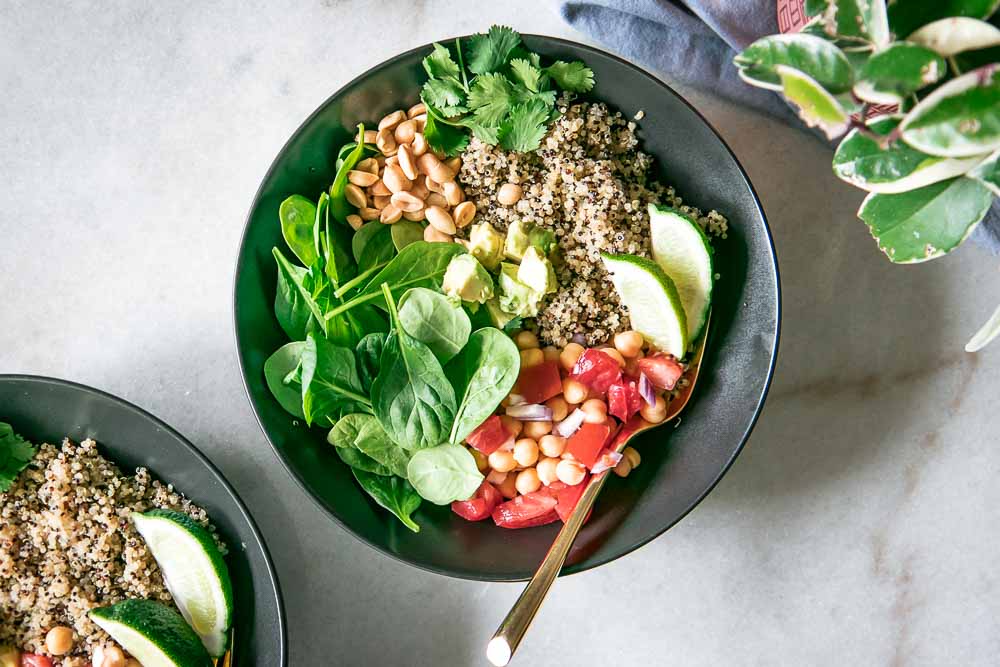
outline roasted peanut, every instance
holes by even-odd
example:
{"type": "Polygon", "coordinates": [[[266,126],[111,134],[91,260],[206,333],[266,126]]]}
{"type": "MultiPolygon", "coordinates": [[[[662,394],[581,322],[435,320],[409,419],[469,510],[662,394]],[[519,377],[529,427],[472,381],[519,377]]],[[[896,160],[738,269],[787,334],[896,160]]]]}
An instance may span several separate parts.
{"type": "Polygon", "coordinates": [[[431,225],[440,231],[446,234],[453,235],[456,231],[456,225],[451,215],[443,208],[439,206],[429,206],[425,212],[426,218],[431,225]]]}
{"type": "Polygon", "coordinates": [[[383,181],[385,185],[393,194],[404,191],[410,190],[412,186],[412,182],[405,175],[399,166],[394,164],[387,164],[383,174],[383,181]]]}
{"type": "Polygon", "coordinates": [[[453,217],[455,224],[458,228],[463,228],[469,225],[472,221],[476,213],[475,205],[471,202],[466,201],[459,204],[453,210],[453,217]]]}
{"type": "Polygon", "coordinates": [[[414,212],[424,208],[424,202],[409,192],[405,191],[400,191],[393,194],[391,198],[391,203],[401,210],[401,212],[414,212]]]}
{"type": "Polygon", "coordinates": [[[378,176],[366,170],[350,170],[348,173],[348,181],[352,184],[361,187],[367,187],[372,185],[379,180],[378,176]]]}
{"type": "Polygon", "coordinates": [[[398,161],[398,165],[407,178],[413,180],[417,179],[419,175],[415,158],[410,147],[404,144],[399,147],[397,155],[398,161]]]}
{"type": "Polygon", "coordinates": [[[368,205],[367,197],[364,192],[359,186],[352,183],[349,183],[345,188],[345,196],[349,204],[358,208],[364,208],[368,205]]]}
{"type": "Polygon", "coordinates": [[[398,207],[391,203],[382,208],[379,220],[384,224],[392,224],[400,220],[402,212],[398,207]]]}
{"type": "Polygon", "coordinates": [[[378,125],[378,130],[381,131],[387,129],[391,130],[407,118],[406,113],[401,110],[395,110],[381,119],[378,125]]]}

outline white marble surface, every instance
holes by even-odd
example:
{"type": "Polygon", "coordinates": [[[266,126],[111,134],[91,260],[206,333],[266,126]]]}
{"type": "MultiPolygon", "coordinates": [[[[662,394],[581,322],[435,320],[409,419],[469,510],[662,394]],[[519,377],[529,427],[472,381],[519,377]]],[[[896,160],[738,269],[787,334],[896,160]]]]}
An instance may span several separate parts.
{"type": "MultiPolygon", "coordinates": [[[[521,588],[456,581],[408,568],[371,551],[331,523],[276,464],[241,389],[231,329],[231,280],[242,220],[272,156],[303,118],[343,82],[393,54],[431,40],[507,22],[521,30],[578,38],[539,0],[492,2],[258,2],[164,3],[15,1],[0,4],[0,259],[0,371],[50,374],[101,387],[148,408],[191,438],[221,467],[249,504],[269,542],[286,597],[293,664],[482,665],[484,643],[521,588]]],[[[785,305],[780,363],[771,397],[749,446],[716,491],[681,524],[643,549],[602,568],[559,581],[519,654],[520,665],[995,665],[1000,648],[999,581],[996,568],[1000,523],[998,463],[1000,343],[973,357],[960,349],[1000,296],[997,260],[970,246],[929,265],[896,268],[883,259],[854,213],[861,196],[831,177],[828,151],[805,135],[701,95],[690,96],[733,146],[762,195],[779,250],[785,305]]]]}

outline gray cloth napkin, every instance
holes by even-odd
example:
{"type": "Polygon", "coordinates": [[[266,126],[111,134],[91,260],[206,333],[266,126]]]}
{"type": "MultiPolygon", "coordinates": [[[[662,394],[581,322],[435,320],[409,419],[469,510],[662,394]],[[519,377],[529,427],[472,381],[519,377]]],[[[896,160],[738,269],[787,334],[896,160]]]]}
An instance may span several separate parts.
{"type": "MultiPolygon", "coordinates": [[[[687,0],[683,2],[671,0],[557,0],[559,13],[572,27],[603,43],[613,50],[651,69],[668,75],[674,80],[698,89],[712,92],[726,99],[806,129],[781,98],[772,92],[750,86],[739,79],[731,60],[735,54],[760,37],[778,32],[776,0],[687,0]]],[[[985,221],[976,228],[971,238],[994,254],[1000,254],[1000,200],[994,200],[993,206],[985,221]]]]}

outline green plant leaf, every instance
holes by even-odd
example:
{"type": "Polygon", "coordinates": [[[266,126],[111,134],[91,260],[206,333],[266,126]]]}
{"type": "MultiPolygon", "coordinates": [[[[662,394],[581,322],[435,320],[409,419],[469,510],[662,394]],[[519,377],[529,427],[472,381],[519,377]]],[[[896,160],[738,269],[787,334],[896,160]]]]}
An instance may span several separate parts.
{"type": "Polygon", "coordinates": [[[977,180],[990,189],[995,195],[1000,196],[1000,150],[993,153],[967,173],[968,176],[977,180]]]}
{"type": "MultiPolygon", "coordinates": [[[[833,170],[838,177],[855,186],[873,192],[889,194],[903,192],[961,175],[978,163],[979,158],[961,159],[943,158],[925,154],[897,139],[886,144],[857,129],[853,129],[839,144],[833,159],[833,170]]],[[[866,127],[869,132],[882,137],[889,136],[902,120],[897,116],[886,116],[870,120],[866,127]]]]}
{"type": "Polygon", "coordinates": [[[557,61],[542,70],[547,75],[554,81],[559,88],[573,92],[589,92],[595,84],[593,71],[582,62],[578,61],[571,62],[557,61]]]}
{"type": "Polygon", "coordinates": [[[378,505],[389,511],[394,515],[408,528],[417,534],[421,528],[412,518],[412,514],[420,507],[421,499],[408,481],[395,476],[385,477],[376,475],[354,468],[353,473],[359,484],[378,505]]]}
{"type": "Polygon", "coordinates": [[[332,344],[321,337],[309,334],[306,339],[301,356],[303,403],[303,415],[309,425],[325,419],[332,423],[344,412],[371,411],[371,402],[364,394],[357,373],[352,350],[332,344]]]}
{"type": "Polygon", "coordinates": [[[395,247],[392,240],[391,227],[376,220],[365,224],[355,232],[351,240],[352,252],[360,271],[365,271],[372,267],[390,261],[395,254],[395,247]]]}
{"type": "Polygon", "coordinates": [[[428,104],[426,98],[422,98],[428,109],[428,115],[425,122],[424,133],[426,139],[431,148],[444,153],[448,156],[453,156],[459,154],[467,147],[469,140],[468,134],[458,127],[441,122],[440,112],[435,110],[432,105],[428,104]]]}
{"type": "Polygon", "coordinates": [[[469,110],[465,105],[465,91],[460,82],[453,79],[430,79],[423,85],[421,97],[431,103],[444,117],[451,117],[469,110]]]}
{"type": "Polygon", "coordinates": [[[998,307],[987,322],[983,326],[970,340],[964,349],[968,352],[977,352],[988,344],[1000,334],[1000,307],[998,307]]]}
{"type": "Polygon", "coordinates": [[[381,366],[381,357],[387,336],[385,332],[375,332],[364,335],[355,346],[355,356],[358,373],[361,384],[366,393],[370,393],[371,385],[378,374],[381,366]]]}
{"type": "Polygon", "coordinates": [[[423,59],[422,64],[429,77],[442,79],[450,77],[458,81],[460,74],[459,67],[452,58],[451,54],[447,48],[438,43],[434,43],[432,53],[423,59]]]}
{"type": "Polygon", "coordinates": [[[313,202],[298,194],[290,196],[283,201],[279,208],[279,218],[283,237],[292,253],[306,266],[310,266],[316,261],[317,256],[313,241],[313,231],[317,208],[313,202]]]}
{"type": "Polygon", "coordinates": [[[941,86],[915,106],[905,117],[901,126],[902,138],[912,146],[928,154],[949,157],[967,157],[990,152],[1000,147],[1000,72],[991,65],[963,75],[941,86]]]}
{"type": "MultiPolygon", "coordinates": [[[[370,414],[353,413],[340,418],[327,436],[327,440],[338,448],[347,449],[356,449],[380,465],[382,470],[387,470],[389,474],[405,476],[409,455],[392,441],[384,431],[376,418],[370,414]]],[[[387,474],[377,469],[373,470],[363,467],[361,468],[377,474],[387,474]]]]}
{"type": "Polygon", "coordinates": [[[920,27],[940,19],[961,16],[983,19],[987,18],[997,10],[1000,0],[895,0],[888,5],[888,18],[891,31],[900,39],[905,38],[920,27]]]}
{"type": "Polygon", "coordinates": [[[524,86],[528,91],[535,92],[539,91],[542,78],[542,74],[541,70],[526,59],[520,58],[515,58],[510,62],[511,73],[514,80],[524,86]]]}
{"type": "Polygon", "coordinates": [[[848,114],[837,99],[819,85],[814,79],[799,71],[783,65],[777,65],[775,68],[780,78],[783,93],[787,99],[798,107],[800,115],[807,125],[819,127],[831,140],[846,130],[849,119],[848,114]]]}
{"type": "Polygon", "coordinates": [[[402,251],[402,249],[411,244],[423,240],[424,228],[420,222],[401,220],[390,226],[392,241],[397,251],[402,251]]]}
{"type": "Polygon", "coordinates": [[[498,127],[509,109],[512,91],[512,86],[502,74],[496,73],[482,74],[476,77],[470,89],[468,100],[468,106],[480,124],[487,127],[498,127]]]}
{"type": "Polygon", "coordinates": [[[453,428],[449,437],[450,442],[459,443],[492,414],[514,386],[520,370],[520,357],[517,347],[509,336],[493,327],[486,327],[474,332],[460,354],[445,367],[446,375],[454,388],[459,401],[453,428]]]}
{"type": "Polygon", "coordinates": [[[506,149],[521,152],[528,152],[536,150],[547,131],[547,124],[550,119],[550,109],[543,101],[535,99],[527,103],[515,106],[511,109],[510,114],[500,127],[498,137],[500,145],[506,149]]]}
{"type": "Polygon", "coordinates": [[[303,420],[301,380],[293,381],[294,371],[299,367],[305,343],[301,341],[294,341],[286,344],[278,349],[265,361],[263,369],[267,386],[280,405],[288,412],[294,416],[303,420]]]}
{"type": "Polygon", "coordinates": [[[468,341],[471,333],[471,323],[468,316],[459,303],[454,302],[439,292],[425,288],[413,288],[404,293],[399,302],[398,312],[400,325],[411,336],[426,345],[437,358],[441,364],[445,364],[463,349],[468,341]]]}
{"type": "Polygon", "coordinates": [[[486,34],[476,34],[469,38],[468,59],[468,70],[476,74],[483,74],[493,72],[501,68],[507,63],[512,51],[522,42],[519,34],[509,27],[493,25],[486,34]]]}
{"type": "Polygon", "coordinates": [[[302,267],[294,265],[275,247],[272,252],[277,264],[277,283],[274,310],[280,326],[292,340],[304,340],[309,331],[316,329],[326,332],[326,325],[323,314],[323,310],[313,295],[321,292],[323,286],[317,285],[312,272],[302,267]]]}
{"type": "Polygon", "coordinates": [[[32,443],[15,433],[11,425],[0,421],[0,493],[5,493],[10,489],[19,474],[30,462],[35,456],[37,449],[32,443]]]}
{"type": "Polygon", "coordinates": [[[979,68],[983,66],[996,63],[1000,63],[1000,46],[987,48],[962,52],[953,56],[949,59],[954,69],[957,69],[958,74],[963,74],[979,68]]]}
{"type": "Polygon", "coordinates": [[[333,427],[328,433],[327,440],[334,448],[339,457],[343,462],[354,470],[360,470],[377,476],[388,477],[392,474],[391,470],[387,467],[353,446],[345,438],[338,427],[352,415],[344,415],[333,427]]]}
{"type": "Polygon", "coordinates": [[[828,36],[852,41],[856,43],[868,42],[881,49],[889,43],[890,37],[886,4],[885,0],[807,0],[805,7],[806,14],[823,23],[823,30],[828,36]]]}
{"type": "Polygon", "coordinates": [[[924,87],[936,82],[947,73],[947,65],[944,59],[933,51],[919,45],[899,42],[892,44],[885,49],[870,56],[861,70],[854,86],[854,93],[859,97],[869,102],[880,104],[897,104],[905,97],[914,93],[924,87]]]}
{"type": "Polygon", "coordinates": [[[475,494],[484,478],[477,468],[475,460],[470,452],[464,446],[452,444],[442,444],[415,452],[408,465],[407,478],[421,497],[436,505],[446,505],[458,500],[466,500],[475,494]]]}
{"type": "Polygon", "coordinates": [[[335,220],[343,225],[347,225],[347,215],[355,213],[355,208],[346,201],[346,186],[348,182],[348,172],[353,169],[365,156],[366,148],[363,142],[364,130],[363,124],[359,124],[356,142],[353,149],[344,159],[343,163],[337,171],[334,180],[329,189],[330,211],[335,220]]]}
{"type": "Polygon", "coordinates": [[[777,90],[781,88],[781,81],[776,66],[786,66],[799,71],[816,81],[818,85],[833,94],[849,91],[854,83],[852,68],[846,56],[838,47],[823,39],[810,35],[794,34],[768,36],[756,41],[735,57],[734,61],[741,71],[741,75],[752,84],[777,90]]]}
{"type": "Polygon", "coordinates": [[[962,243],[986,214],[992,202],[991,191],[971,178],[960,177],[898,194],[870,194],[864,201],[857,215],[869,226],[873,236],[891,261],[898,263],[909,263],[926,261],[946,254],[962,243]]]}
{"type": "Polygon", "coordinates": [[[988,48],[1000,45],[1000,29],[987,22],[967,17],[954,17],[939,20],[924,26],[910,35],[908,41],[924,46],[945,57],[951,56],[961,52],[988,48]]]}

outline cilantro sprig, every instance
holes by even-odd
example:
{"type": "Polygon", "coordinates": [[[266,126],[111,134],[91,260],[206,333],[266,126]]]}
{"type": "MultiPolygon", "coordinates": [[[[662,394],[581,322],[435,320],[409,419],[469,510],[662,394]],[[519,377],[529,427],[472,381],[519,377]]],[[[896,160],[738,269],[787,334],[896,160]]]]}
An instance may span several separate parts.
{"type": "Polygon", "coordinates": [[[468,144],[470,134],[490,145],[499,144],[506,149],[521,152],[537,150],[549,124],[558,115],[555,106],[558,90],[582,93],[590,91],[594,85],[594,73],[583,62],[556,61],[543,68],[539,55],[526,50],[518,33],[506,26],[494,26],[486,33],[472,36],[464,44],[457,38],[452,48],[435,43],[432,51],[422,62],[428,77],[420,97],[429,111],[424,135],[432,147],[449,155],[460,153],[468,144]]]}
{"type": "Polygon", "coordinates": [[[8,491],[18,475],[34,457],[37,450],[32,444],[15,433],[9,424],[0,421],[0,494],[8,491]]]}

